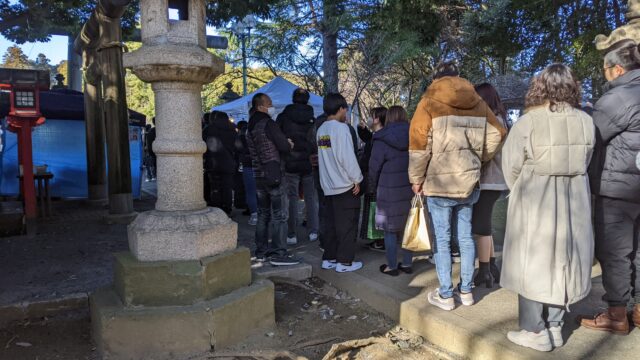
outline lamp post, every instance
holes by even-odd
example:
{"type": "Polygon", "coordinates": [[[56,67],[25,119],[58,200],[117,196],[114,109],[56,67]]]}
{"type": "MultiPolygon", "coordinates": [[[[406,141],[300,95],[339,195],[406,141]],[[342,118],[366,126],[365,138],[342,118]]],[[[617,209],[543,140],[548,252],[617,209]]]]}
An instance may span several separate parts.
{"type": "Polygon", "coordinates": [[[250,39],[251,29],[255,27],[257,23],[255,17],[252,15],[247,15],[241,20],[235,23],[232,27],[232,32],[240,39],[241,43],[242,56],[243,66],[243,96],[247,94],[247,70],[246,41],[250,39]]]}

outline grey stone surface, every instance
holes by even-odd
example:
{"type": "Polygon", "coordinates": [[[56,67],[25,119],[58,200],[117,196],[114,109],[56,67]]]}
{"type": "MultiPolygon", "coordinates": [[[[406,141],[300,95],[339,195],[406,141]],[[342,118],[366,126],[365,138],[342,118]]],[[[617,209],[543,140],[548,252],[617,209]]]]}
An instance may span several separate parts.
{"type": "MultiPolygon", "coordinates": [[[[474,290],[475,306],[463,306],[457,303],[455,310],[448,312],[430,305],[425,295],[439,285],[434,266],[423,259],[414,261],[414,274],[391,277],[381,274],[377,268],[386,262],[384,255],[363,249],[357,252],[356,259],[364,261],[364,268],[356,272],[339,274],[334,271],[320,269],[322,254],[314,243],[298,248],[298,253],[313,265],[315,275],[365,302],[377,310],[398,321],[401,326],[422,336],[431,343],[463,358],[488,360],[501,359],[635,359],[640,351],[640,329],[635,329],[627,336],[618,336],[577,327],[576,316],[582,314],[591,314],[602,309],[604,305],[601,300],[604,291],[601,282],[601,273],[598,265],[593,267],[592,279],[593,289],[588,298],[571,306],[566,316],[563,330],[564,346],[549,353],[542,353],[512,344],[506,337],[507,331],[518,330],[517,295],[496,285],[492,290],[477,286],[474,290]]],[[[453,274],[454,285],[459,277],[459,264],[455,264],[453,274]]]]}
{"type": "Polygon", "coordinates": [[[212,300],[185,306],[139,307],[124,307],[114,290],[104,289],[96,292],[91,297],[92,334],[100,355],[104,359],[129,360],[150,359],[158,360],[182,358],[231,345],[243,339],[252,333],[275,326],[274,288],[272,283],[264,279],[253,284],[212,300]]]}
{"type": "Polygon", "coordinates": [[[138,261],[128,252],[115,254],[115,266],[114,287],[122,302],[127,306],[145,305],[150,306],[187,305],[221,296],[251,284],[252,277],[250,269],[250,254],[248,248],[239,248],[234,250],[200,260],[144,262],[138,261]]]}
{"type": "Polygon", "coordinates": [[[283,278],[297,281],[301,281],[312,277],[313,268],[310,264],[304,263],[299,263],[301,264],[290,266],[273,266],[268,264],[253,270],[254,279],[270,279],[283,278]]]}
{"type": "Polygon", "coordinates": [[[141,213],[128,228],[129,247],[133,255],[140,261],[196,260],[235,249],[237,244],[237,224],[230,219],[223,211],[217,208],[206,208],[200,211],[184,212],[177,211],[175,212],[153,211],[141,213]]]}
{"type": "Polygon", "coordinates": [[[37,301],[25,301],[0,307],[0,327],[1,327],[13,321],[26,319],[41,318],[48,316],[53,316],[63,312],[80,308],[86,308],[88,305],[88,293],[75,293],[73,294],[68,294],[60,298],[37,301]]]}
{"type": "Polygon", "coordinates": [[[201,93],[202,85],[211,81],[217,76],[224,72],[224,61],[206,50],[205,15],[205,4],[203,0],[188,1],[188,20],[168,20],[167,1],[142,0],[140,4],[141,10],[141,26],[143,46],[133,52],[124,54],[125,67],[130,68],[141,80],[151,83],[154,91],[156,111],[156,139],[153,145],[157,158],[158,201],[155,209],[163,211],[193,211],[202,209],[206,206],[203,197],[202,155],[207,148],[201,138],[201,93]]]}

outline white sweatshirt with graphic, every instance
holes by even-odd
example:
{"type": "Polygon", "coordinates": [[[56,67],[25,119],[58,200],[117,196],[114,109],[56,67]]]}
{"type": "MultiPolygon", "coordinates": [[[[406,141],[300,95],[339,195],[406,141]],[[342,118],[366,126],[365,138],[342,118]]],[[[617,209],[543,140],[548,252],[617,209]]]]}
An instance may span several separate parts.
{"type": "Polygon", "coordinates": [[[351,134],[347,125],[336,120],[327,120],[320,127],[317,132],[316,139],[318,147],[318,162],[320,179],[320,183],[325,195],[338,195],[350,190],[353,186],[362,182],[363,178],[357,159],[354,152],[354,146],[351,134]]]}

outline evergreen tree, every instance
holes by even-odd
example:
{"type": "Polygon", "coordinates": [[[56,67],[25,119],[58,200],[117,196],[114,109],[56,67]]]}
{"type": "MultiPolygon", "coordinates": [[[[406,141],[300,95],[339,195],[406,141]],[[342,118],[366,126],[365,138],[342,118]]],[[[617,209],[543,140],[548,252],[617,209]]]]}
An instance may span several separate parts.
{"type": "Polygon", "coordinates": [[[13,45],[7,49],[6,53],[2,57],[3,62],[2,66],[6,68],[24,69],[28,69],[33,68],[33,64],[29,60],[20,47],[13,45]]]}

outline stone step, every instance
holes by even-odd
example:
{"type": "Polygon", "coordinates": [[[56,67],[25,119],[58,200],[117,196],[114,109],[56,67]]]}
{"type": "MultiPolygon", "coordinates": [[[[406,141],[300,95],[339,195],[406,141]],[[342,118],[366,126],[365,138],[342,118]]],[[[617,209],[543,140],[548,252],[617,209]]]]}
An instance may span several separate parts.
{"type": "MultiPolygon", "coordinates": [[[[563,335],[566,345],[549,353],[542,353],[512,344],[506,337],[507,331],[518,330],[518,303],[516,294],[496,286],[492,289],[477,287],[474,291],[476,305],[468,307],[458,304],[456,309],[450,312],[444,311],[429,304],[425,294],[438,286],[437,274],[433,265],[424,260],[414,261],[414,274],[392,277],[379,273],[378,266],[386,262],[383,254],[360,249],[355,259],[364,261],[364,268],[356,272],[339,274],[334,271],[320,269],[322,252],[313,247],[308,247],[304,258],[313,265],[315,275],[353,296],[361,299],[375,309],[398,321],[399,325],[422,336],[431,343],[447,351],[465,358],[486,360],[503,359],[636,359],[640,349],[640,329],[635,329],[627,336],[618,336],[581,328],[577,325],[576,316],[580,314],[590,314],[602,307],[601,298],[604,292],[601,283],[601,272],[599,266],[594,266],[592,276],[593,289],[589,297],[570,307],[571,312],[566,315],[563,335]]],[[[459,274],[459,265],[455,265],[453,278],[456,285],[459,274]]]]}
{"type": "Polygon", "coordinates": [[[252,284],[215,299],[182,306],[145,306],[125,307],[114,290],[109,288],[96,291],[90,298],[92,333],[99,355],[104,359],[118,360],[125,359],[175,359],[178,355],[182,358],[226,347],[242,340],[252,333],[275,326],[274,284],[267,280],[258,280],[252,284]]]}
{"type": "Polygon", "coordinates": [[[253,269],[252,271],[254,279],[266,279],[283,278],[297,281],[301,281],[312,277],[313,269],[311,265],[306,263],[302,263],[290,266],[274,266],[265,263],[263,266],[253,269]]]}

